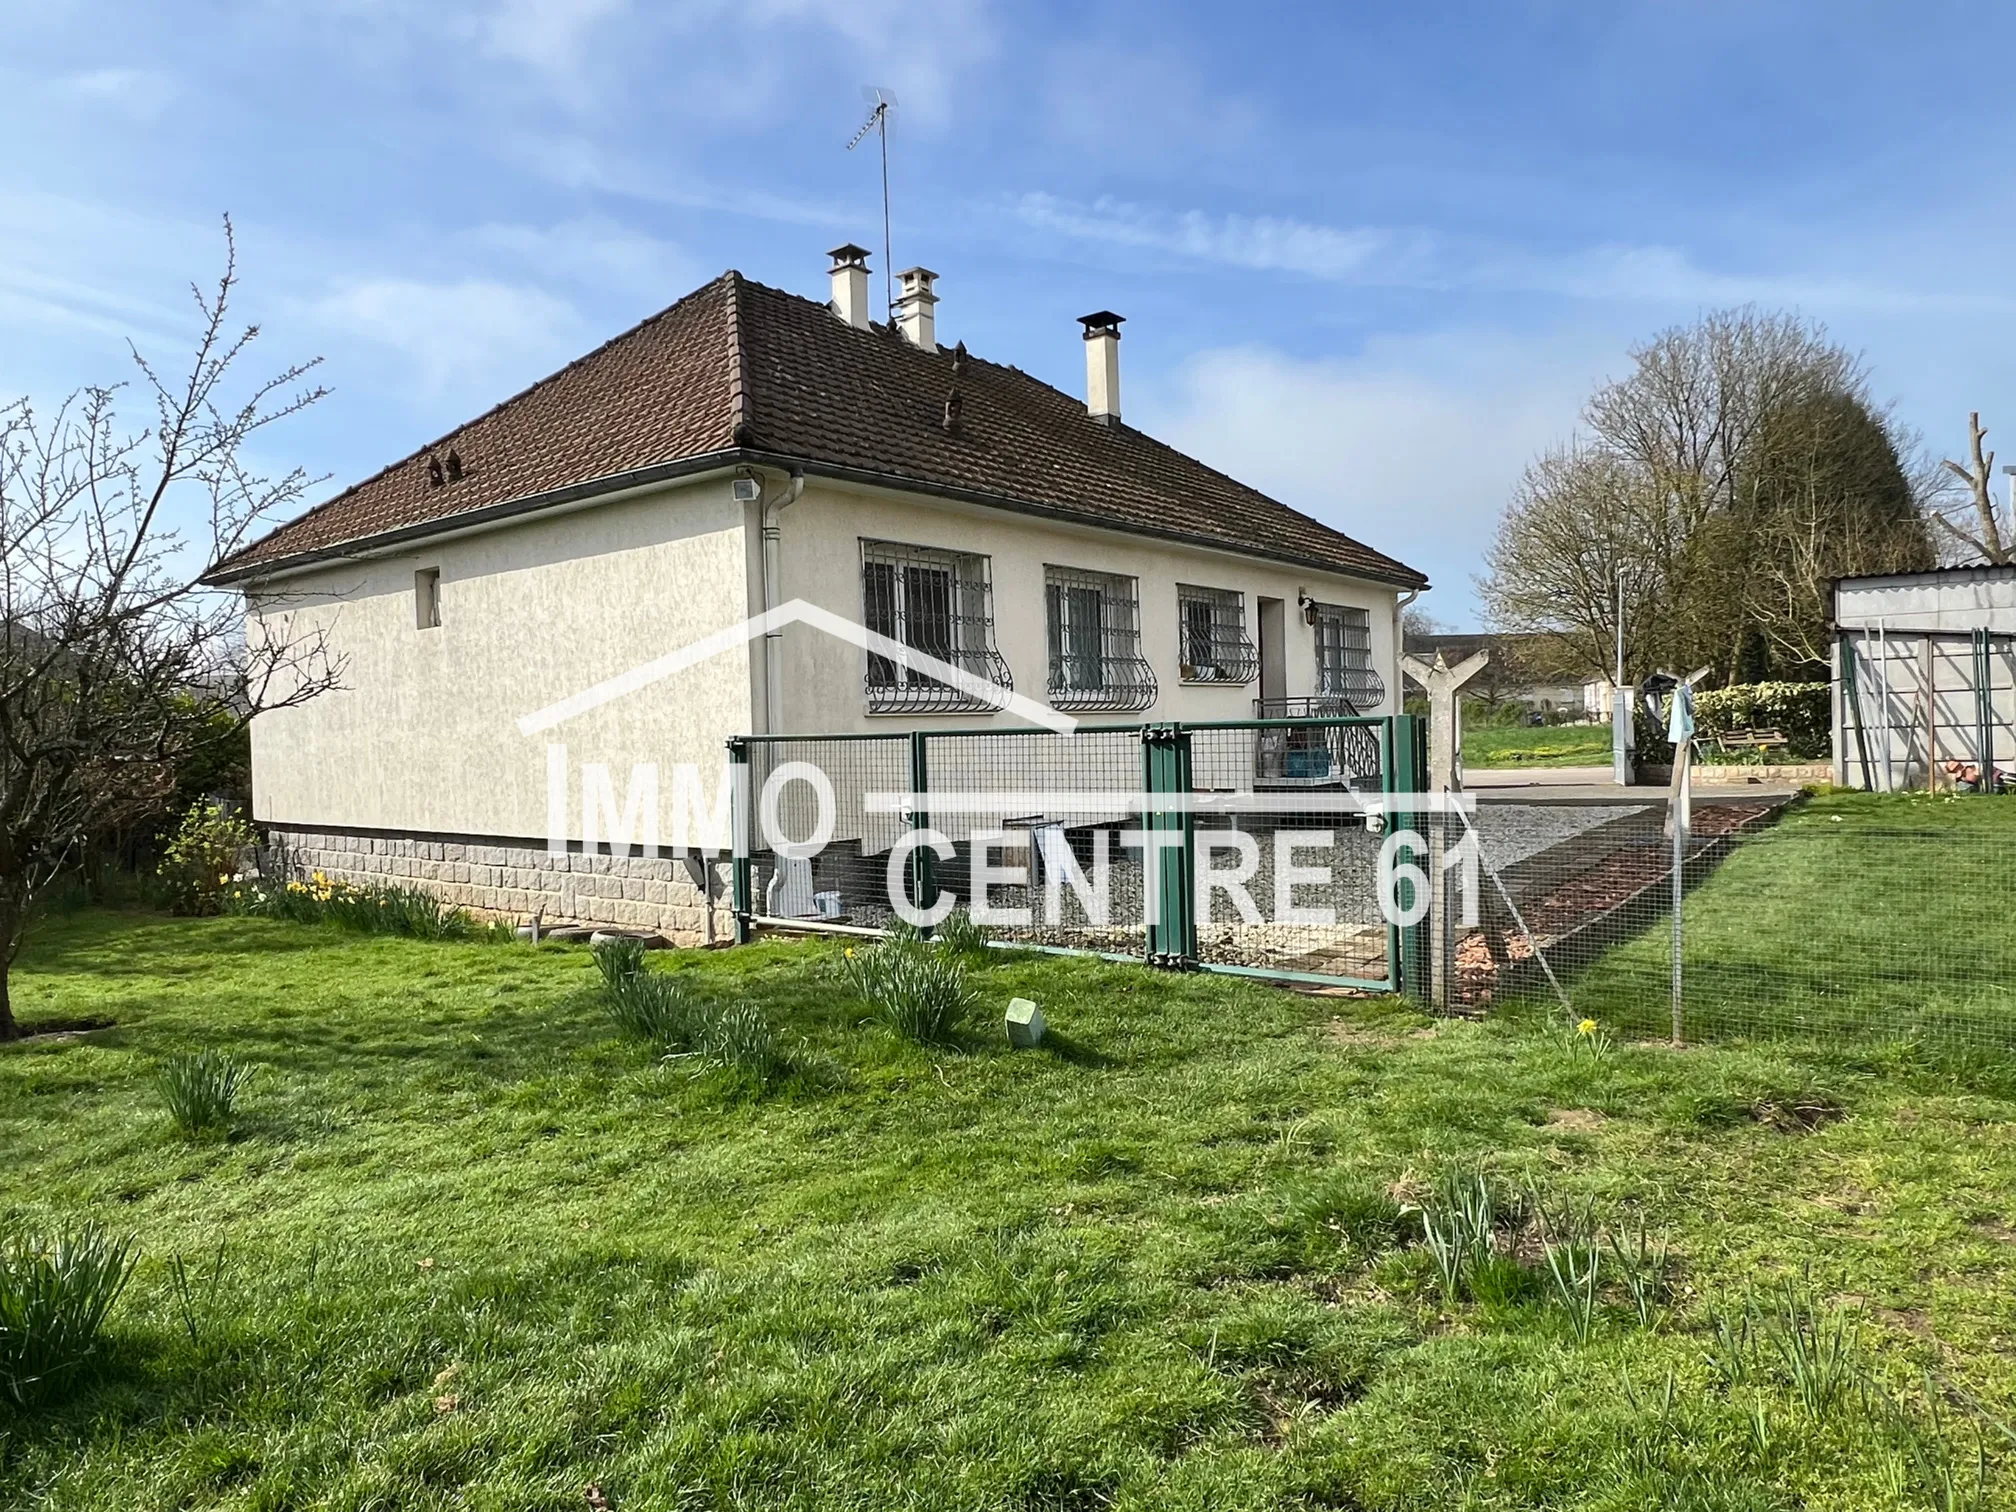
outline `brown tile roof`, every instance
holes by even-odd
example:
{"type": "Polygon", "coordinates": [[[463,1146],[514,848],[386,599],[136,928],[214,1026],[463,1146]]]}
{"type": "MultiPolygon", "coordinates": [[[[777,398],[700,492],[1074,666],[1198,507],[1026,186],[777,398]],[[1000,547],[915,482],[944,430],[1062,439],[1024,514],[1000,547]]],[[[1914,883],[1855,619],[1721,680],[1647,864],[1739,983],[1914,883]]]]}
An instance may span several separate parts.
{"type": "Polygon", "coordinates": [[[699,459],[804,464],[808,472],[865,478],[1098,525],[1207,544],[1407,586],[1425,585],[1422,574],[1129,427],[1095,423],[1079,401],[1014,368],[943,350],[926,353],[886,327],[853,330],[818,303],[747,280],[731,271],[466,425],[267,535],[212,570],[218,580],[257,576],[260,569],[381,537],[417,534],[559,496],[577,496],[699,459]],[[453,450],[465,469],[461,480],[430,485],[429,458],[444,464],[453,450]],[[956,426],[945,425],[947,398],[960,395],[956,426]]]}

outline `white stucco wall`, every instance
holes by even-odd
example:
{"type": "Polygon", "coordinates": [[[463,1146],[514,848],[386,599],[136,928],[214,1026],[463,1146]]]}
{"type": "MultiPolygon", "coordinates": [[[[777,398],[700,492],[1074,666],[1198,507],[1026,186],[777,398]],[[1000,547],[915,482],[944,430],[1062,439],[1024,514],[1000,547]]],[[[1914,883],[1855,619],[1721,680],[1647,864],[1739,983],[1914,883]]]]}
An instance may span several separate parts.
{"type": "Polygon", "coordinates": [[[255,818],[279,824],[533,838],[547,835],[546,743],[564,741],[570,750],[570,835],[580,837],[580,762],[610,763],[620,804],[632,762],[660,762],[668,791],[660,796],[669,829],[670,765],[688,761],[716,774],[728,735],[751,728],[751,651],[738,648],[530,738],[517,728],[518,717],[741,620],[748,612],[755,536],[722,476],[273,581],[248,594],[252,634],[322,629],[344,664],[341,688],[255,719],[252,739],[255,818]],[[422,568],[440,569],[441,625],[417,629],[413,577],[422,568]]]}
{"type": "MultiPolygon", "coordinates": [[[[672,840],[674,764],[697,763],[713,791],[728,735],[762,730],[761,641],[737,647],[532,737],[519,733],[519,717],[737,623],[760,607],[759,538],[753,506],[734,504],[725,475],[519,522],[261,584],[250,595],[254,634],[322,629],[345,664],[341,688],[254,721],[254,817],[278,825],[532,839],[547,835],[547,742],[568,746],[568,837],[581,839],[582,762],[607,763],[620,804],[633,762],[658,763],[660,841],[672,840]],[[438,568],[442,624],[417,628],[414,573],[438,568]]],[[[1145,711],[1082,711],[1089,724],[1250,719],[1260,683],[1190,685],[1179,680],[1178,583],[1240,591],[1249,640],[1260,643],[1258,597],[1284,601],[1285,693],[1292,698],[1316,692],[1315,635],[1295,607],[1299,594],[1368,611],[1373,665],[1386,685],[1383,713],[1399,708],[1394,589],[1337,575],[988,509],[813,480],[781,517],[779,602],[799,597],[857,622],[863,618],[861,538],[978,553],[990,558],[996,642],[1021,694],[1046,701],[1045,563],[1137,578],[1142,649],[1159,687],[1145,711]]],[[[1015,725],[1015,717],[975,711],[874,716],[865,709],[863,652],[802,624],[784,632],[781,731],[844,732],[1015,725]]],[[[1073,777],[1087,784],[1114,777],[1102,767],[1073,777]]],[[[875,784],[903,786],[901,766],[875,784]]],[[[973,761],[1002,759],[976,745],[973,761]]]]}
{"type": "MultiPolygon", "coordinates": [[[[1396,663],[1395,590],[1355,579],[1117,532],[1078,527],[1011,512],[814,481],[781,517],[781,599],[803,598],[858,622],[864,616],[860,548],[862,538],[981,554],[990,559],[996,644],[1009,665],[1017,692],[1045,703],[1048,661],[1044,582],[1046,563],[1137,578],[1142,652],[1156,675],[1157,701],[1143,712],[1083,712],[1088,723],[1252,718],[1259,685],[1187,684],[1179,680],[1178,583],[1242,592],[1247,636],[1258,646],[1258,597],[1284,600],[1286,694],[1295,698],[1317,692],[1314,633],[1295,608],[1299,591],[1320,601],[1365,609],[1369,615],[1373,665],[1386,685],[1386,702],[1366,713],[1397,712],[1401,693],[1396,663]]],[[[780,731],[832,731],[972,727],[1018,723],[1012,716],[971,712],[868,714],[864,694],[864,653],[799,625],[785,633],[786,697],[780,731]]]]}

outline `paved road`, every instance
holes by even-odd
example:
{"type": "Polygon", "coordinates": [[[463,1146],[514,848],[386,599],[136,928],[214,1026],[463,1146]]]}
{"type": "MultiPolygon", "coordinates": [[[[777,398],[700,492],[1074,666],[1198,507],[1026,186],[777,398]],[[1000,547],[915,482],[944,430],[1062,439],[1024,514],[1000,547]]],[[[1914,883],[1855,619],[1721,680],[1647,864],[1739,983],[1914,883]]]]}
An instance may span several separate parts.
{"type": "MultiPolygon", "coordinates": [[[[1620,787],[1611,781],[1611,768],[1603,767],[1499,769],[1470,769],[1463,774],[1464,787],[1482,803],[1582,803],[1637,804],[1664,801],[1668,790],[1664,784],[1620,787]]],[[[1696,783],[1693,794],[1698,801],[1720,798],[1786,796],[1797,792],[1804,783],[1782,778],[1760,778],[1741,783],[1696,783]]]]}

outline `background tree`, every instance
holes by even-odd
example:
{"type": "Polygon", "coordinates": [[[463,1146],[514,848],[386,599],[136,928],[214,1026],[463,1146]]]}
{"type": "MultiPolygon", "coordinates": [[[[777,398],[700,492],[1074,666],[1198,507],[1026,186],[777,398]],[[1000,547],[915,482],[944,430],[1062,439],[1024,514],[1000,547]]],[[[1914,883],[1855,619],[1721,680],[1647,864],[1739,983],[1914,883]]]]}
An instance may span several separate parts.
{"type": "Polygon", "coordinates": [[[1619,574],[1623,576],[1627,678],[1637,679],[1656,665],[1710,665],[1721,682],[1813,675],[1826,662],[1827,580],[1847,572],[1908,570],[1930,563],[1921,491],[1902,462],[1910,441],[1868,399],[1866,377],[1855,357],[1830,343],[1823,329],[1792,316],[1746,309],[1711,314],[1694,325],[1667,330],[1632,352],[1633,371],[1600,387],[1584,409],[1587,437],[1574,448],[1551,450],[1530,466],[1502,519],[1481,587],[1490,619],[1501,628],[1546,634],[1583,673],[1608,677],[1614,664],[1619,574]]]}
{"type": "Polygon", "coordinates": [[[311,481],[299,468],[275,479],[252,471],[243,456],[248,438],[321,398],[324,390],[305,384],[312,362],[235,391],[229,379],[259,329],[231,329],[228,310],[236,281],[235,250],[226,220],[226,268],[212,293],[193,288],[200,333],[186,375],[165,382],[136,349],[137,391],[154,407],[153,423],[134,433],[122,432],[114,409],[119,387],[81,389],[41,422],[25,398],[0,409],[0,1040],[19,1034],[8,990],[9,974],[38,894],[80,860],[93,839],[159,812],[191,765],[229,749],[254,712],[312,697],[330,685],[335,673],[321,640],[274,635],[246,645],[234,598],[204,588],[197,579],[206,566],[246,544],[265,520],[297,503],[311,481]]]}
{"type": "Polygon", "coordinates": [[[1994,452],[1984,451],[1986,433],[1977,412],[1969,414],[1969,461],[1964,464],[1947,459],[1942,464],[1942,470],[1949,476],[1949,490],[1943,492],[1931,517],[1952,546],[1956,546],[1962,563],[1982,562],[2003,566],[2016,559],[2016,529],[2005,523],[1992,495],[1994,452]],[[1956,501],[1950,490],[1950,480],[1957,480],[1964,492],[1956,501]]]}

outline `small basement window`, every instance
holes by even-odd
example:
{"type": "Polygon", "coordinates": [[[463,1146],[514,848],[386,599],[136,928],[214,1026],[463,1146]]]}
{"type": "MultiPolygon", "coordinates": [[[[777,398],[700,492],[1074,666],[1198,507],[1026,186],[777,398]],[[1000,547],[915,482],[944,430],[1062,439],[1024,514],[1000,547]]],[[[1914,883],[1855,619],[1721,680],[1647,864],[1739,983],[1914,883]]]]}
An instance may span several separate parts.
{"type": "Polygon", "coordinates": [[[438,628],[441,624],[440,597],[440,568],[421,568],[414,574],[416,627],[420,629],[438,628]]]}

